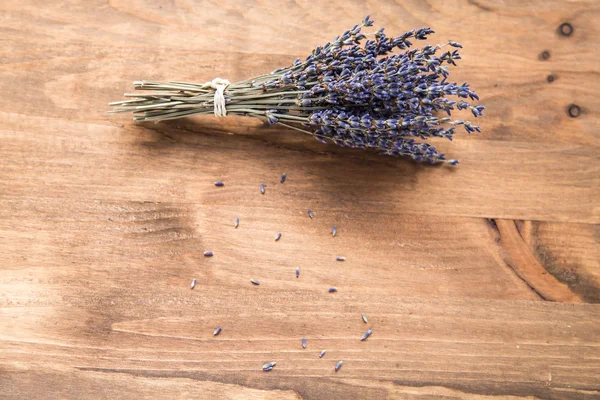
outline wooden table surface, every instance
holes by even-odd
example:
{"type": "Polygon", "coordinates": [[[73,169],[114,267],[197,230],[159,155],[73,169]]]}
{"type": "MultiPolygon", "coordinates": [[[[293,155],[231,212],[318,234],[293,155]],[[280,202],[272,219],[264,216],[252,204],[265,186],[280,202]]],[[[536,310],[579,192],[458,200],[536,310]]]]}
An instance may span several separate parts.
{"type": "Polygon", "coordinates": [[[0,5],[0,388],[2,399],[165,398],[381,399],[528,398],[567,399],[600,398],[600,192],[599,127],[600,5],[597,1],[488,0],[450,1],[227,1],[76,0],[63,2],[3,1],[0,5]],[[450,156],[461,160],[459,167],[433,167],[319,143],[299,133],[243,118],[195,118],[154,125],[135,125],[127,115],[106,116],[107,102],[121,99],[133,80],[207,81],[217,76],[239,81],[287,64],[359,22],[368,13],[391,35],[427,25],[436,30],[432,43],[455,39],[466,47],[452,80],[471,82],[487,107],[481,134],[457,134],[455,142],[439,144],[450,156]],[[574,29],[570,37],[559,33],[562,22],[574,29]],[[262,364],[277,361],[274,371],[263,373],[262,364]],[[374,332],[366,342],[358,340],[369,327],[374,332]],[[580,116],[569,116],[571,104],[579,106],[580,116]],[[278,183],[281,172],[287,172],[286,184],[278,183]],[[215,188],[214,180],[224,180],[225,188],[215,188]],[[203,258],[204,250],[213,250],[215,257],[203,258]],[[265,195],[259,193],[259,183],[268,185],[265,195]]]}

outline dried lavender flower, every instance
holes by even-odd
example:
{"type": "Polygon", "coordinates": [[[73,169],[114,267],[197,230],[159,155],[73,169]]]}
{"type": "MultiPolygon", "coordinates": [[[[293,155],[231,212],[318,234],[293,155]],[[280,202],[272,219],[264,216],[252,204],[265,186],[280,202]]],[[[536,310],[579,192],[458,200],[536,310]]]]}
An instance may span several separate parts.
{"type": "Polygon", "coordinates": [[[285,181],[287,176],[286,173],[284,173],[281,175],[280,182],[281,183],[283,184],[285,181]]]}
{"type": "Polygon", "coordinates": [[[111,112],[132,112],[136,121],[158,121],[179,118],[195,114],[240,115],[261,118],[270,124],[279,124],[312,136],[323,143],[329,141],[341,146],[364,149],[374,149],[381,154],[406,157],[431,163],[445,162],[455,166],[459,161],[449,160],[433,146],[425,141],[433,136],[452,140],[457,127],[462,126],[467,133],[479,132],[480,128],[469,121],[452,120],[451,111],[470,110],[474,117],[481,117],[484,107],[474,103],[480,99],[467,83],[459,84],[448,81],[450,66],[456,66],[462,45],[454,41],[436,45],[425,45],[421,48],[412,48],[413,42],[427,39],[434,31],[429,28],[414,29],[395,37],[387,37],[382,27],[368,40],[361,28],[373,26],[373,21],[367,16],[362,22],[325,45],[316,47],[304,61],[298,59],[290,65],[255,78],[233,83],[219,78],[203,84],[179,82],[158,82],[134,81],[134,89],[150,93],[128,95],[132,99],[110,103],[114,107],[111,112]],[[447,117],[438,116],[445,113],[447,117]]]}
{"type": "Polygon", "coordinates": [[[211,257],[215,254],[211,251],[204,251],[203,254],[206,257],[211,257]]]}
{"type": "Polygon", "coordinates": [[[273,369],[273,367],[275,367],[277,363],[275,362],[270,362],[263,365],[262,368],[265,371],[269,371],[273,369]]]}
{"type": "Polygon", "coordinates": [[[361,341],[365,341],[372,333],[372,330],[370,329],[361,337],[361,341]]]}

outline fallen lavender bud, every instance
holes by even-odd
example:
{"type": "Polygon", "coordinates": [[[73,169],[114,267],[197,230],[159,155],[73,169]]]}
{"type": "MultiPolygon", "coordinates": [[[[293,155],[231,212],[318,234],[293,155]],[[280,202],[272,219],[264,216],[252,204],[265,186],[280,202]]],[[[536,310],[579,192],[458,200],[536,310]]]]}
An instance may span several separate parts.
{"type": "Polygon", "coordinates": [[[372,27],[373,21],[367,16],[362,22],[323,46],[317,46],[304,61],[297,60],[288,66],[254,78],[234,83],[218,78],[204,84],[179,82],[158,82],[134,81],[135,90],[151,91],[147,94],[128,95],[129,99],[111,103],[113,113],[132,112],[136,121],[159,121],[197,114],[214,114],[221,117],[231,114],[261,118],[270,124],[279,124],[312,136],[323,143],[329,141],[341,146],[362,149],[374,149],[381,154],[406,157],[431,163],[445,162],[455,166],[459,161],[449,160],[432,145],[424,141],[433,136],[452,140],[456,127],[461,125],[469,133],[481,131],[469,121],[450,119],[452,111],[469,109],[475,117],[480,117],[485,107],[471,103],[480,99],[468,84],[449,83],[449,66],[454,66],[460,58],[461,44],[453,41],[440,45],[426,45],[421,48],[411,48],[414,40],[426,40],[434,31],[429,28],[414,29],[395,37],[387,37],[383,28],[373,33],[373,40],[361,32],[363,27],[372,27]],[[448,117],[437,116],[446,113],[448,117]]]}
{"type": "Polygon", "coordinates": [[[268,363],[263,365],[262,368],[265,371],[270,371],[276,366],[276,362],[270,362],[268,363]]]}
{"type": "Polygon", "coordinates": [[[365,341],[372,333],[372,330],[370,329],[361,337],[361,341],[365,341]]]}

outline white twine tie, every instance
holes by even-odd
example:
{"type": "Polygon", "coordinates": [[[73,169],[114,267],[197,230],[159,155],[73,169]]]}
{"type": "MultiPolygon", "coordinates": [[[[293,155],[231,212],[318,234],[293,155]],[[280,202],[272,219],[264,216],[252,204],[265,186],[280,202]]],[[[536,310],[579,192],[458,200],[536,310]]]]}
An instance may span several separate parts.
{"type": "Polygon", "coordinates": [[[202,87],[210,87],[215,90],[214,99],[214,115],[217,117],[226,117],[226,103],[224,95],[224,91],[231,82],[226,79],[222,79],[217,77],[211,81],[204,83],[202,87]]]}

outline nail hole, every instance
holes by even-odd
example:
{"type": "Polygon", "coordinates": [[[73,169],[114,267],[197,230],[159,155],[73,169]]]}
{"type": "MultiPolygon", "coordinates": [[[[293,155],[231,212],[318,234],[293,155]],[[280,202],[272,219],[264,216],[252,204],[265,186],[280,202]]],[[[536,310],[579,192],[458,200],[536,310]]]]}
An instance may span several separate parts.
{"type": "Polygon", "coordinates": [[[547,81],[550,83],[554,82],[556,78],[555,76],[551,74],[552,75],[548,75],[547,77],[547,81]]]}
{"type": "Polygon", "coordinates": [[[575,104],[571,104],[568,108],[568,113],[570,117],[575,118],[579,117],[581,113],[581,108],[577,105],[575,104]]]}
{"type": "Polygon", "coordinates": [[[548,60],[550,57],[550,52],[547,50],[546,50],[539,54],[540,61],[541,60],[548,60]]]}
{"type": "Polygon", "coordinates": [[[573,32],[574,30],[571,24],[567,22],[563,23],[559,26],[559,31],[561,35],[569,37],[573,32]]]}

